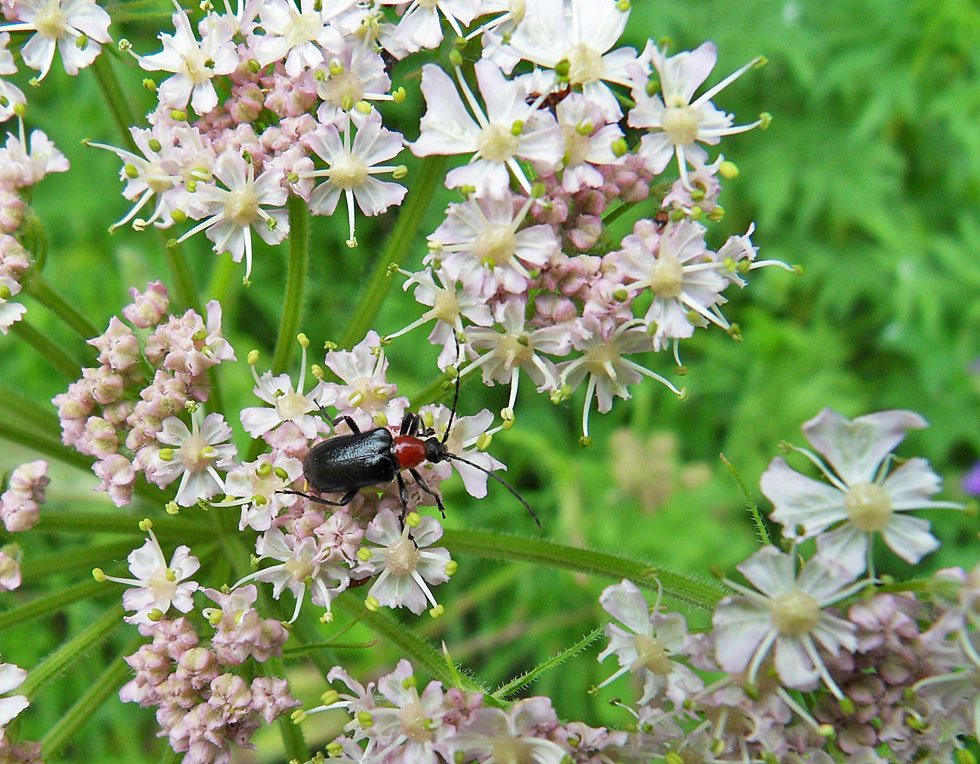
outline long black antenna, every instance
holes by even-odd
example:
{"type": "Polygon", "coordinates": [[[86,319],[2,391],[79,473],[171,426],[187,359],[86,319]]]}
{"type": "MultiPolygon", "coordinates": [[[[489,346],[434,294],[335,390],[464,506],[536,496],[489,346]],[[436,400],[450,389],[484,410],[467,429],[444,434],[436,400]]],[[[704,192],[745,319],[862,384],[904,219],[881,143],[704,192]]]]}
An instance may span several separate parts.
{"type": "Polygon", "coordinates": [[[454,339],[456,344],[457,354],[455,388],[454,396],[449,421],[443,436],[441,443],[445,445],[451,430],[455,416],[457,407],[460,388],[460,369],[459,371],[461,350],[458,334],[454,330],[454,339]]]}
{"type": "Polygon", "coordinates": [[[517,490],[504,480],[489,470],[480,465],[451,453],[447,453],[446,458],[464,463],[477,469],[483,472],[501,484],[515,496],[525,507],[529,512],[540,529],[542,526],[535,512],[528,502],[521,496],[517,490]]]}

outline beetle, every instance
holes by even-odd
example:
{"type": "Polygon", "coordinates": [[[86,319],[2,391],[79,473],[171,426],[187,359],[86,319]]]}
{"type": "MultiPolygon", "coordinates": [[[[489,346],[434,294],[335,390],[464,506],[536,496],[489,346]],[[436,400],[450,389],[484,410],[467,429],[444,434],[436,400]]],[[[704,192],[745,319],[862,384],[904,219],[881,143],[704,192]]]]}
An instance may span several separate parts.
{"type": "Polygon", "coordinates": [[[401,473],[408,470],[421,490],[433,497],[444,518],[445,509],[440,496],[429,487],[417,468],[426,461],[433,464],[445,461],[458,461],[478,469],[504,486],[523,504],[539,527],[540,521],[530,504],[508,483],[482,466],[449,451],[446,442],[456,414],[459,392],[459,377],[457,373],[454,398],[448,424],[442,439],[438,440],[433,429],[423,427],[421,416],[408,411],[403,418],[398,435],[394,436],[387,428],[377,428],[363,433],[355,421],[346,414],[334,419],[321,408],[322,415],[333,426],[342,421],[350,428],[352,434],[335,436],[314,446],[303,459],[303,474],[309,486],[318,493],[342,493],[341,500],[333,501],[295,490],[283,490],[282,493],[296,494],[320,503],[333,506],[347,506],[361,488],[385,485],[396,479],[402,506],[407,509],[408,498],[406,485],[401,473]]]}

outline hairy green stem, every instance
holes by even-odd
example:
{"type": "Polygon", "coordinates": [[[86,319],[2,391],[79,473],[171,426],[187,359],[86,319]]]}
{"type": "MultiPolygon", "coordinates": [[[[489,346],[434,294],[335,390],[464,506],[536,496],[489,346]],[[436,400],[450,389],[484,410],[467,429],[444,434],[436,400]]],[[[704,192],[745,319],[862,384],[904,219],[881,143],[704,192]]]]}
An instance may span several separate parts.
{"type": "Polygon", "coordinates": [[[73,381],[81,377],[81,365],[64,350],[51,340],[24,320],[20,320],[11,327],[13,333],[32,346],[51,367],[69,379],[73,381]]]}
{"type": "Polygon", "coordinates": [[[82,571],[85,576],[96,566],[108,566],[106,561],[121,560],[138,545],[131,540],[124,540],[96,545],[89,544],[69,550],[62,550],[38,557],[30,557],[23,562],[21,570],[24,580],[32,582],[49,575],[60,575],[82,571]]]}
{"type": "MultiPolygon", "coordinates": [[[[300,726],[292,722],[291,718],[287,715],[278,719],[277,723],[288,760],[293,761],[306,762],[309,758],[309,752],[300,726]]],[[[264,663],[257,666],[258,671],[262,676],[285,677],[285,671],[282,658],[271,657],[264,663]]]]}
{"type": "Polygon", "coordinates": [[[63,589],[59,589],[53,594],[45,595],[20,605],[0,614],[0,631],[7,629],[18,624],[29,622],[54,612],[60,611],[69,604],[92,596],[100,591],[104,591],[101,584],[91,579],[63,589]]]}
{"type": "Polygon", "coordinates": [[[92,321],[70,303],[36,271],[32,271],[28,277],[23,283],[25,292],[35,299],[56,315],[85,341],[102,334],[92,321]]]}
{"type": "Polygon", "coordinates": [[[203,316],[204,312],[194,284],[194,276],[186,259],[182,245],[169,238],[167,231],[161,229],[160,233],[166,258],[175,286],[178,306],[185,309],[190,308],[203,316]]]}
{"type": "Polygon", "coordinates": [[[80,658],[90,649],[103,640],[115,629],[124,623],[122,619],[124,612],[122,602],[115,603],[81,632],[60,647],[32,669],[18,691],[31,699],[47,683],[61,674],[74,662],[80,658]]]}
{"type": "Polygon", "coordinates": [[[110,55],[100,55],[96,59],[92,68],[96,76],[98,83],[122,138],[129,150],[135,153],[139,151],[129,130],[130,126],[135,124],[135,118],[110,62],[110,55]]]}
{"type": "MultiPolygon", "coordinates": [[[[93,512],[74,512],[68,513],[42,512],[39,527],[43,532],[60,532],[89,534],[99,532],[121,533],[134,536],[145,537],[146,533],[140,529],[137,518],[130,515],[121,516],[116,514],[93,512]]],[[[181,518],[169,517],[153,519],[153,529],[158,538],[182,541],[206,541],[214,539],[213,529],[207,524],[181,518]]]]}
{"type": "Polygon", "coordinates": [[[690,578],[666,571],[651,563],[643,562],[612,554],[577,548],[535,538],[500,534],[488,531],[445,529],[442,541],[454,552],[499,560],[515,560],[562,568],[615,579],[627,578],[648,589],[657,590],[659,584],[666,596],[702,610],[711,611],[719,599],[728,592],[717,582],[690,578]]]}
{"type": "MultiPolygon", "coordinates": [[[[110,696],[114,694],[130,676],[130,668],[121,655],[112,660],[103,672],[89,687],[86,691],[40,740],[46,758],[51,761],[59,749],[95,713],[110,696]]],[[[136,651],[143,638],[136,638],[125,652],[129,654],[136,651]]]]}
{"type": "Polygon", "coordinates": [[[423,159],[411,184],[412,188],[405,203],[401,207],[394,227],[390,234],[369,278],[367,285],[340,340],[341,348],[349,348],[361,340],[371,327],[394,278],[391,266],[401,264],[416,244],[417,234],[428,206],[442,182],[445,156],[432,156],[423,159]]]}
{"type": "Polygon", "coordinates": [[[0,398],[3,402],[5,413],[15,417],[41,431],[49,437],[60,438],[61,430],[59,422],[53,408],[49,405],[41,405],[33,398],[18,390],[0,383],[0,398]]]}
{"type": "Polygon", "coordinates": [[[289,253],[283,309],[276,341],[272,364],[272,373],[277,374],[287,371],[291,355],[296,345],[296,338],[299,328],[305,294],[305,285],[309,256],[308,214],[305,202],[300,197],[290,196],[287,203],[289,219],[289,253]]]}

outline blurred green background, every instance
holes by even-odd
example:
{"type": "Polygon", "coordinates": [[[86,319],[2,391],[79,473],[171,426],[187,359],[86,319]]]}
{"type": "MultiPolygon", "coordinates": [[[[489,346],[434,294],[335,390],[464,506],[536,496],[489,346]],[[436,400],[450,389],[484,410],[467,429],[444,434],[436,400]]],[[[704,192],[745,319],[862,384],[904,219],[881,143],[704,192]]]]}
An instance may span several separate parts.
{"type": "MultiPolygon", "coordinates": [[[[592,417],[593,447],[577,447],[583,391],[559,408],[524,385],[515,428],[494,438],[494,453],[509,465],[508,476],[538,511],[549,539],[639,557],[679,572],[707,577],[711,564],[729,571],[759,544],[743,498],[718,456],[724,452],[767,513],[757,481],[783,438],[803,446],[799,425],[827,405],[850,417],[887,408],[914,408],[932,423],[928,430],[912,433],[898,454],[926,456],[945,479],[943,498],[963,499],[958,481],[980,455],[980,390],[974,365],[980,350],[980,4],[966,0],[667,2],[635,1],[625,41],[636,47],[668,36],[675,52],[713,39],[720,57],[709,86],[759,53],[770,59],[766,67],[748,73],[714,99],[742,124],[766,110],[774,116],[771,128],[725,139],[720,148],[741,170],[720,198],[728,216],[709,235],[715,246],[755,221],[760,256],[803,266],[801,277],[776,269],[758,270],[724,310],[745,335],[739,344],[713,329],[682,345],[690,399],[682,403],[651,381],[637,388],[631,401],[616,400],[611,414],[592,417]]],[[[127,302],[129,289],[159,278],[173,286],[157,233],[105,232],[130,207],[121,196],[116,156],[79,144],[85,138],[122,146],[91,69],[69,79],[57,63],[41,88],[28,88],[28,128],[45,130],[73,164],[70,173],[46,177],[31,200],[48,238],[44,275],[101,327],[127,302]]],[[[609,582],[519,565],[459,557],[460,573],[437,593],[447,612],[441,620],[407,618],[490,684],[498,684],[571,643],[603,620],[595,598],[609,582]]],[[[219,369],[226,409],[240,446],[246,442],[235,411],[254,402],[245,356],[252,347],[262,351],[259,369],[270,363],[285,278],[285,251],[257,243],[250,288],[241,285],[244,268],[212,254],[200,236],[186,245],[203,298],[222,299],[225,332],[241,360],[219,369]]],[[[357,220],[358,249],[345,248],[346,216],[313,220],[313,256],[302,328],[316,347],[339,338],[395,217],[357,220]]],[[[151,712],[110,700],[66,754],[70,760],[115,762],[160,759],[151,712]]],[[[615,669],[595,664],[594,648],[534,684],[532,692],[551,695],[562,717],[623,726],[631,719],[605,702],[612,696],[636,697],[624,679],[592,698],[587,691],[615,669]]],[[[27,668],[104,608],[118,590],[58,614],[47,629],[11,629],[0,641],[4,658],[27,668]]],[[[491,485],[488,500],[476,501],[447,484],[448,526],[535,533],[533,523],[509,494],[491,485]]],[[[0,383],[46,402],[68,384],[12,334],[0,339],[0,383]]],[[[389,379],[411,396],[435,379],[437,350],[427,345],[423,328],[391,345],[389,379]]],[[[117,509],[89,488],[97,482],[92,474],[55,465],[46,512],[98,508],[139,518],[158,508],[117,509]]],[[[928,515],[945,546],[914,573],[976,562],[978,520],[960,513],[928,515]]],[[[159,50],[154,32],[170,27],[165,3],[109,3],[114,38],[127,37],[141,54],[159,50]]],[[[44,692],[20,724],[23,735],[36,740],[100,670],[94,660],[44,692]]],[[[386,125],[415,139],[419,117],[418,62],[401,62],[393,77],[411,93],[406,104],[384,110],[386,125]]],[[[391,667],[399,655],[381,642],[369,649],[329,654],[363,680],[391,667]]],[[[27,300],[27,320],[90,364],[95,354],[37,304],[27,300]]],[[[375,325],[389,334],[416,318],[421,308],[395,284],[375,325]]],[[[133,60],[113,54],[112,61],[139,115],[152,105],[133,60]]],[[[460,413],[505,406],[507,390],[464,384],[460,413]]],[[[407,269],[421,268],[425,235],[436,228],[450,193],[434,197],[407,269]]],[[[0,606],[17,604],[55,586],[83,580],[88,571],[75,569],[56,582],[27,583],[0,606]]],[[[21,540],[28,558],[85,542],[30,533],[21,540]]],[[[293,685],[308,705],[325,686],[317,674],[297,663],[293,685]]],[[[881,571],[909,577],[910,568],[885,549],[876,561],[881,571]]],[[[312,743],[338,733],[331,719],[319,719],[304,728],[312,743]]],[[[0,473],[33,456],[21,448],[3,447],[0,473]]],[[[243,753],[240,761],[277,760],[274,729],[258,754],[243,753]]],[[[636,216],[653,214],[652,203],[617,221],[616,238],[628,232],[636,216]]],[[[667,354],[646,358],[646,366],[671,375],[667,354]]],[[[120,633],[101,652],[111,657],[132,638],[120,633]]],[[[350,641],[371,639],[371,633],[354,631],[350,641]]],[[[417,166],[407,150],[400,161],[417,166]]]]}

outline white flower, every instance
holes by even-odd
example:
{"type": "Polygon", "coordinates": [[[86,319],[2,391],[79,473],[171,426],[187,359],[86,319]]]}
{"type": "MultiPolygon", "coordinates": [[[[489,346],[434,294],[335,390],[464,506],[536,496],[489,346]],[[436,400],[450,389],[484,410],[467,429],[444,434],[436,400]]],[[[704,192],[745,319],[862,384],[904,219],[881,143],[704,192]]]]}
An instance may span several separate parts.
{"type": "Polygon", "coordinates": [[[417,615],[425,609],[427,599],[435,616],[441,611],[429,587],[449,580],[450,555],[445,548],[425,549],[442,537],[443,529],[433,517],[421,517],[416,513],[409,513],[403,528],[391,509],[382,509],[371,522],[365,533],[365,538],[378,546],[364,546],[357,554],[362,563],[357,569],[357,573],[380,574],[368,593],[369,600],[373,598],[375,606],[406,607],[417,615]]]}
{"type": "Polygon", "coordinates": [[[348,122],[342,140],[338,129],[332,125],[320,125],[304,139],[307,146],[329,166],[325,169],[297,173],[300,178],[327,178],[324,182],[314,188],[310,196],[309,205],[312,213],[318,215],[332,215],[342,194],[346,197],[348,211],[349,229],[348,246],[357,246],[354,234],[354,201],[365,215],[372,216],[382,213],[391,205],[400,203],[408,189],[399,184],[381,181],[371,176],[383,173],[394,173],[400,169],[396,166],[378,164],[396,156],[401,150],[404,142],[401,134],[385,130],[377,120],[366,120],[358,130],[351,146],[352,125],[348,122]]]}
{"type": "Polygon", "coordinates": [[[191,506],[200,499],[208,499],[224,491],[224,482],[215,467],[225,469],[234,466],[235,445],[223,442],[231,438],[232,432],[219,413],[212,413],[201,422],[201,408],[191,414],[192,429],[188,428],[179,418],[171,416],[162,421],[162,430],[156,438],[164,447],[149,446],[139,451],[138,460],[144,467],[148,480],[163,488],[180,476],[180,481],[175,501],[181,506],[191,506]]]}
{"type": "Polygon", "coordinates": [[[166,71],[174,74],[158,86],[158,94],[161,104],[180,109],[185,109],[189,101],[196,114],[205,115],[218,105],[218,95],[211,80],[214,76],[232,74],[240,63],[233,39],[234,28],[225,19],[209,13],[200,23],[202,38],[199,44],[187,15],[182,9],[173,15],[175,35],[160,33],[159,38],[163,44],[163,51],[147,56],[136,56],[141,67],[149,71],[166,71]]]}
{"type": "Polygon", "coordinates": [[[317,120],[324,125],[335,124],[339,129],[345,126],[349,117],[353,117],[357,125],[369,119],[379,120],[379,116],[371,101],[389,101],[394,98],[389,92],[391,85],[382,57],[368,45],[348,43],[342,53],[330,58],[325,67],[314,72],[314,80],[318,96],[322,101],[316,110],[317,120]],[[361,112],[366,103],[372,106],[366,115],[361,112]]]}
{"type": "Polygon", "coordinates": [[[285,58],[285,70],[290,77],[297,78],[304,68],[312,68],[324,62],[324,50],[341,52],[345,43],[342,34],[330,24],[331,20],[354,5],[354,0],[300,0],[299,10],[292,0],[264,0],[258,8],[262,27],[266,34],[256,37],[254,48],[256,57],[262,67],[285,58]]]}
{"type": "MultiPolygon", "coordinates": [[[[475,498],[484,498],[487,494],[488,471],[506,470],[506,466],[488,453],[479,449],[478,444],[497,430],[489,431],[495,417],[487,408],[475,415],[452,418],[452,427],[445,441],[446,451],[460,458],[447,460],[435,465],[428,465],[440,480],[448,478],[453,468],[458,472],[467,492],[475,498]]],[[[421,407],[420,412],[426,425],[433,430],[435,437],[443,438],[451,416],[451,410],[444,406],[430,405],[421,407]]]]}
{"type": "Polygon", "coordinates": [[[497,764],[510,764],[514,762],[525,764],[560,764],[567,759],[565,750],[556,743],[533,735],[539,726],[548,726],[558,723],[548,697],[536,697],[517,701],[507,712],[500,708],[482,707],[473,711],[468,722],[445,742],[451,756],[447,758],[453,762],[458,751],[466,761],[475,756],[481,762],[497,764]]]}
{"type": "Polygon", "coordinates": [[[475,65],[476,76],[486,108],[485,114],[457,68],[457,79],[473,115],[467,112],[450,77],[436,65],[428,64],[423,67],[421,88],[426,101],[427,110],[421,121],[420,137],[411,146],[412,152],[419,156],[465,154],[475,154],[470,162],[449,172],[445,181],[448,188],[472,186],[478,196],[505,197],[509,187],[509,169],[528,195],[532,187],[517,161],[521,159],[553,165],[560,160],[564,152],[564,141],[560,130],[550,113],[535,109],[526,103],[527,87],[519,82],[508,81],[494,63],[483,59],[475,65]]]}
{"type": "MultiPolygon", "coordinates": [[[[551,70],[567,67],[562,82],[582,89],[585,98],[598,106],[608,121],[617,121],[621,115],[616,96],[605,82],[627,85],[646,74],[647,68],[632,48],[622,48],[610,51],[622,34],[629,16],[629,10],[621,10],[617,0],[535,0],[526,4],[525,18],[517,27],[504,49],[526,60],[551,70]]],[[[552,79],[548,91],[558,82],[551,71],[552,79]]]]}
{"type": "Polygon", "coordinates": [[[645,82],[634,87],[633,94],[637,106],[630,111],[628,122],[633,127],[652,128],[658,131],[643,136],[639,152],[651,172],[658,174],[665,169],[672,156],[676,155],[680,175],[685,187],[691,189],[686,167],[707,164],[708,153],[694,142],[698,141],[710,145],[718,144],[721,137],[747,131],[763,123],[762,119],[750,124],[733,126],[734,117],[715,108],[710,99],[763,59],[756,58],[692,101],[693,95],[713,68],[717,59],[717,49],[713,43],[706,42],[692,52],[684,51],[668,58],[652,43],[648,48],[653,64],[660,76],[662,94],[647,95],[645,82]]]}
{"type": "Polygon", "coordinates": [[[806,438],[827,461],[829,468],[815,455],[800,449],[820,470],[831,485],[811,479],[791,469],[782,458],[775,458],[761,478],[761,490],[775,507],[770,519],[783,525],[783,535],[792,538],[817,537],[818,553],[851,575],[858,575],[866,568],[871,551],[870,538],[880,532],[887,546],[908,562],[914,563],[939,546],[939,541],[930,533],[928,521],[902,513],[913,509],[936,508],[962,509],[962,505],[951,502],[930,501],[930,497],[940,490],[941,483],[924,458],[911,458],[888,474],[889,453],[901,442],[907,430],[927,427],[927,421],[914,412],[901,410],[885,411],[858,417],[852,421],[829,409],[825,409],[802,426],[806,438]]]}
{"type": "Polygon", "coordinates": [[[725,580],[727,584],[742,595],[724,597],[716,607],[713,617],[717,661],[726,672],[739,672],[748,669],[747,681],[754,684],[762,661],[774,647],[774,665],[782,684],[797,689],[812,689],[819,677],[837,698],[843,697],[818,654],[817,643],[836,657],[842,649],[852,653],[857,647],[856,626],[848,621],[825,611],[826,607],[851,595],[864,586],[864,582],[848,585],[852,579],[841,578],[839,569],[817,556],[809,560],[797,576],[795,569],[795,553],[785,554],[768,545],[739,565],[738,569],[759,591],[725,580]]]}
{"type": "MultiPolygon", "coordinates": [[[[478,13],[480,0],[410,0],[395,29],[383,28],[380,40],[384,48],[398,58],[421,49],[435,49],[442,42],[443,36],[440,19],[440,14],[446,18],[457,37],[464,37],[460,24],[468,25],[478,13]]],[[[380,5],[405,5],[406,0],[380,0],[380,5]]]]}
{"type": "Polygon", "coordinates": [[[96,573],[97,580],[107,580],[135,587],[123,593],[123,603],[126,609],[136,612],[124,618],[128,623],[148,625],[160,620],[172,606],[181,612],[187,613],[193,609],[193,600],[191,596],[198,588],[198,582],[187,580],[201,567],[198,559],[192,555],[185,544],[176,548],[168,565],[155,535],[150,527],[146,527],[149,537],[142,547],[132,551],[128,556],[129,568],[135,578],[130,579],[106,576],[97,568],[96,573]]]}
{"type": "Polygon", "coordinates": [[[234,262],[240,262],[244,256],[246,264],[246,280],[250,273],[252,258],[251,229],[255,230],[263,240],[272,245],[280,243],[289,232],[288,214],[284,207],[288,193],[280,184],[282,173],[275,169],[267,170],[255,179],[253,166],[232,150],[227,150],[218,157],[214,170],[214,176],[226,186],[225,190],[214,184],[199,184],[196,194],[197,200],[204,204],[206,219],[181,236],[178,244],[206,228],[208,237],[214,244],[214,251],[219,254],[229,252],[234,262]],[[276,209],[263,209],[262,205],[267,205],[276,209]]]}
{"type": "Polygon", "coordinates": [[[628,631],[613,623],[606,624],[605,632],[610,641],[606,649],[597,656],[600,663],[614,653],[621,668],[600,684],[600,688],[607,685],[627,672],[638,673],[644,678],[644,695],[638,702],[642,706],[663,693],[677,706],[704,688],[703,681],[675,657],[686,654],[687,628],[684,617],[679,613],[659,613],[659,599],[652,612],[638,588],[626,578],[621,584],[609,586],[600,595],[599,602],[607,612],[627,627],[628,631]]]}
{"type": "MultiPolygon", "coordinates": [[[[5,727],[16,717],[30,705],[27,697],[23,695],[14,695],[0,698],[0,740],[3,740],[5,727]]],[[[20,686],[27,677],[27,672],[13,664],[0,663],[0,695],[10,692],[20,686]]]]}
{"type": "Polygon", "coordinates": [[[447,218],[429,238],[431,253],[425,260],[430,262],[437,258],[449,278],[461,282],[465,290],[488,299],[501,289],[514,294],[526,293],[530,276],[526,266],[539,269],[560,253],[559,243],[551,226],[542,224],[521,228],[533,200],[529,198],[518,207],[519,199],[508,194],[501,199],[485,198],[449,205],[447,218]]]}
{"type": "Polygon", "coordinates": [[[91,64],[101,51],[101,44],[112,42],[107,30],[111,20],[108,13],[91,0],[10,0],[9,11],[18,22],[0,27],[3,31],[36,31],[35,35],[22,47],[20,53],[27,66],[40,72],[37,80],[42,80],[50,69],[56,46],[60,52],[66,72],[70,75],[76,75],[78,70],[91,64]]]}
{"type": "Polygon", "coordinates": [[[301,342],[302,352],[301,369],[299,379],[295,390],[288,374],[272,375],[271,371],[265,372],[260,379],[256,373],[254,363],[250,365],[255,384],[254,394],[270,405],[265,407],[249,407],[242,410],[240,416],[243,427],[254,438],[261,437],[282,423],[293,422],[307,440],[315,438],[320,429],[322,419],[309,413],[318,410],[313,394],[304,395],[303,391],[305,378],[308,341],[301,342]]]}
{"type": "Polygon", "coordinates": [[[254,462],[247,462],[230,470],[225,479],[225,492],[228,497],[242,497],[213,504],[216,506],[241,506],[240,530],[249,527],[260,532],[268,530],[281,510],[294,504],[297,499],[296,494],[282,493],[303,474],[302,464],[299,460],[280,453],[273,459],[272,454],[263,454],[254,462]]]}
{"type": "Polygon", "coordinates": [[[442,760],[436,753],[435,746],[455,732],[453,726],[442,721],[448,710],[441,684],[431,680],[422,693],[418,692],[411,663],[402,658],[394,671],[378,679],[378,690],[394,707],[379,706],[370,711],[372,725],[369,729],[372,739],[386,742],[385,750],[392,751],[391,761],[400,764],[436,764],[442,760]]]}
{"type": "Polygon", "coordinates": [[[279,599],[284,589],[288,588],[297,599],[290,623],[296,621],[308,586],[311,590],[311,603],[326,608],[328,615],[331,601],[348,586],[350,580],[349,571],[340,565],[326,560],[318,548],[316,539],[311,536],[301,539],[291,535],[286,535],[277,528],[270,528],[256,542],[258,561],[269,559],[279,560],[281,564],[262,569],[239,580],[232,588],[237,588],[248,581],[254,580],[273,584],[273,598],[279,599]]]}
{"type": "Polygon", "coordinates": [[[4,147],[0,152],[0,184],[15,188],[31,186],[39,182],[50,172],[67,172],[70,163],[43,131],[35,129],[31,132],[29,143],[25,139],[21,122],[19,135],[9,134],[4,147]]]}

